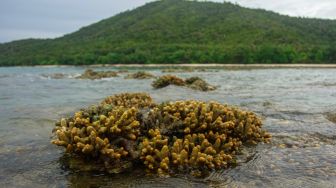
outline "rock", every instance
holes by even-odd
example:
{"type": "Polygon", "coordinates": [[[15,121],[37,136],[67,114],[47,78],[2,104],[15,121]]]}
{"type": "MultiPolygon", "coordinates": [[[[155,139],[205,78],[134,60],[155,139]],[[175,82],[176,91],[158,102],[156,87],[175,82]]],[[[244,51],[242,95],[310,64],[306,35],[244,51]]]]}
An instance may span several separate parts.
{"type": "Polygon", "coordinates": [[[172,75],[165,75],[163,76],[162,76],[155,80],[152,84],[153,87],[157,89],[165,87],[169,85],[183,86],[185,85],[185,81],[182,79],[172,75]]]}

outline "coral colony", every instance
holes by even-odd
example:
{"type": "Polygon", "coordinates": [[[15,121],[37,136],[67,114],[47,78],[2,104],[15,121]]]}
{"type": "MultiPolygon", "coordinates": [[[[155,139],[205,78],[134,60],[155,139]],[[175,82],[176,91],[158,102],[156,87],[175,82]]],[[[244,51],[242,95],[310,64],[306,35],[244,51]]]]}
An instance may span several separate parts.
{"type": "Polygon", "coordinates": [[[262,123],[259,117],[253,113],[215,102],[187,101],[168,102],[160,104],[154,103],[150,96],[144,93],[126,93],[108,97],[97,106],[93,106],[75,113],[73,117],[67,119],[63,118],[56,125],[55,132],[57,138],[52,143],[66,148],[67,152],[74,156],[89,159],[88,162],[99,163],[103,165],[103,170],[112,173],[119,173],[139,165],[144,165],[149,173],[156,173],[162,175],[167,175],[178,172],[186,172],[198,176],[213,170],[226,168],[235,163],[235,158],[243,145],[255,145],[260,142],[270,142],[271,135],[262,129],[262,123]]]}

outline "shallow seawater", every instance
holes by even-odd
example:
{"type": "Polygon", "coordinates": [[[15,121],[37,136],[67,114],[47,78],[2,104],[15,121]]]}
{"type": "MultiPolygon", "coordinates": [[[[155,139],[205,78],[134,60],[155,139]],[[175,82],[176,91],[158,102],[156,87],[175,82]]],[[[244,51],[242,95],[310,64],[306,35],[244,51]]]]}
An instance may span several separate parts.
{"type": "MultiPolygon", "coordinates": [[[[230,70],[220,69],[216,71],[177,73],[171,73],[182,77],[199,76],[203,78],[211,84],[220,86],[218,90],[207,92],[194,91],[190,89],[172,86],[157,90],[152,89],[150,80],[132,80],[123,78],[127,73],[122,74],[118,77],[99,80],[79,80],[73,78],[84,71],[85,67],[17,67],[13,68],[0,68],[0,187],[227,187],[334,187],[336,183],[336,124],[328,120],[327,114],[336,114],[336,69],[270,69],[230,70]],[[203,178],[194,178],[184,174],[178,174],[172,177],[164,178],[146,174],[140,169],[117,175],[112,175],[101,173],[80,172],[69,169],[64,158],[64,149],[50,144],[54,123],[62,117],[72,115],[76,110],[98,102],[107,96],[123,92],[148,92],[158,102],[191,99],[209,101],[213,100],[238,106],[244,109],[253,111],[263,117],[264,127],[273,135],[272,144],[260,144],[256,147],[249,149],[249,157],[241,160],[237,167],[214,172],[203,178]],[[65,73],[65,78],[55,79],[49,76],[55,73],[65,73]]],[[[159,75],[164,74],[158,69],[148,69],[152,74],[159,75]]],[[[137,71],[131,68],[130,72],[137,71]]]]}

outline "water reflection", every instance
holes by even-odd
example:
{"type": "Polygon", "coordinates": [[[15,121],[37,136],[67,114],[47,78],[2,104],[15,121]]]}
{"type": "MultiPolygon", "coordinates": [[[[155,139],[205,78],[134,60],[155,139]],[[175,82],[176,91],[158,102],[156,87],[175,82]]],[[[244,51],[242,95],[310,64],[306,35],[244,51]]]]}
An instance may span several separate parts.
{"type": "MultiPolygon", "coordinates": [[[[85,69],[81,67],[56,67],[52,68],[28,67],[26,68],[0,68],[0,161],[0,187],[333,187],[336,183],[336,133],[334,117],[336,110],[336,91],[335,85],[336,75],[334,69],[267,69],[245,70],[221,70],[201,72],[173,73],[181,77],[199,76],[212,84],[221,86],[218,90],[206,93],[173,86],[154,91],[150,86],[151,80],[126,80],[121,76],[116,78],[91,81],[72,79],[85,69]],[[54,121],[65,115],[69,115],[80,108],[96,103],[108,95],[116,94],[121,92],[148,92],[158,102],[173,100],[192,99],[209,101],[213,100],[234,105],[256,112],[264,118],[264,128],[274,135],[272,144],[261,144],[254,148],[247,148],[244,155],[240,156],[238,166],[215,172],[204,178],[194,178],[184,174],[179,174],[169,178],[162,178],[145,174],[142,169],[136,168],[135,170],[116,175],[107,174],[98,170],[90,171],[79,171],[71,168],[71,163],[61,148],[49,144],[54,121]],[[42,75],[55,75],[55,73],[64,73],[65,77],[61,79],[54,79],[42,75]]],[[[150,68],[151,73],[158,75],[164,74],[159,70],[150,68]]]]}

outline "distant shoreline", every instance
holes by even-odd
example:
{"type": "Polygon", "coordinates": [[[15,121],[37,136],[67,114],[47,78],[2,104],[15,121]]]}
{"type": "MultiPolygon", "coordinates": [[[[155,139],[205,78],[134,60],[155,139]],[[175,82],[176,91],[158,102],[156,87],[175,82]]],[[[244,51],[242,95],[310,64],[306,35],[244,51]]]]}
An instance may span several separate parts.
{"type": "MultiPolygon", "coordinates": [[[[184,67],[205,68],[235,68],[250,69],[277,68],[336,68],[336,64],[95,64],[93,65],[44,65],[22,66],[8,66],[5,68],[14,67],[42,67],[46,68],[59,67],[83,67],[94,68],[105,67],[126,68],[163,68],[184,67]]],[[[2,68],[1,65],[0,68],[2,68]]]]}
{"type": "Polygon", "coordinates": [[[336,64],[148,64],[144,65],[140,64],[116,64],[112,65],[92,65],[89,67],[102,67],[106,66],[111,67],[158,67],[198,67],[205,68],[210,67],[217,68],[215,67],[224,68],[336,68],[336,64]]]}
{"type": "Polygon", "coordinates": [[[77,65],[79,66],[73,65],[44,65],[22,66],[8,66],[11,67],[64,67],[113,67],[120,68],[124,67],[129,68],[135,67],[133,68],[139,68],[143,67],[144,68],[148,67],[150,68],[171,67],[193,67],[197,68],[198,67],[205,68],[209,67],[210,68],[217,68],[215,67],[224,68],[336,68],[336,64],[96,64],[92,65],[77,65]]]}

